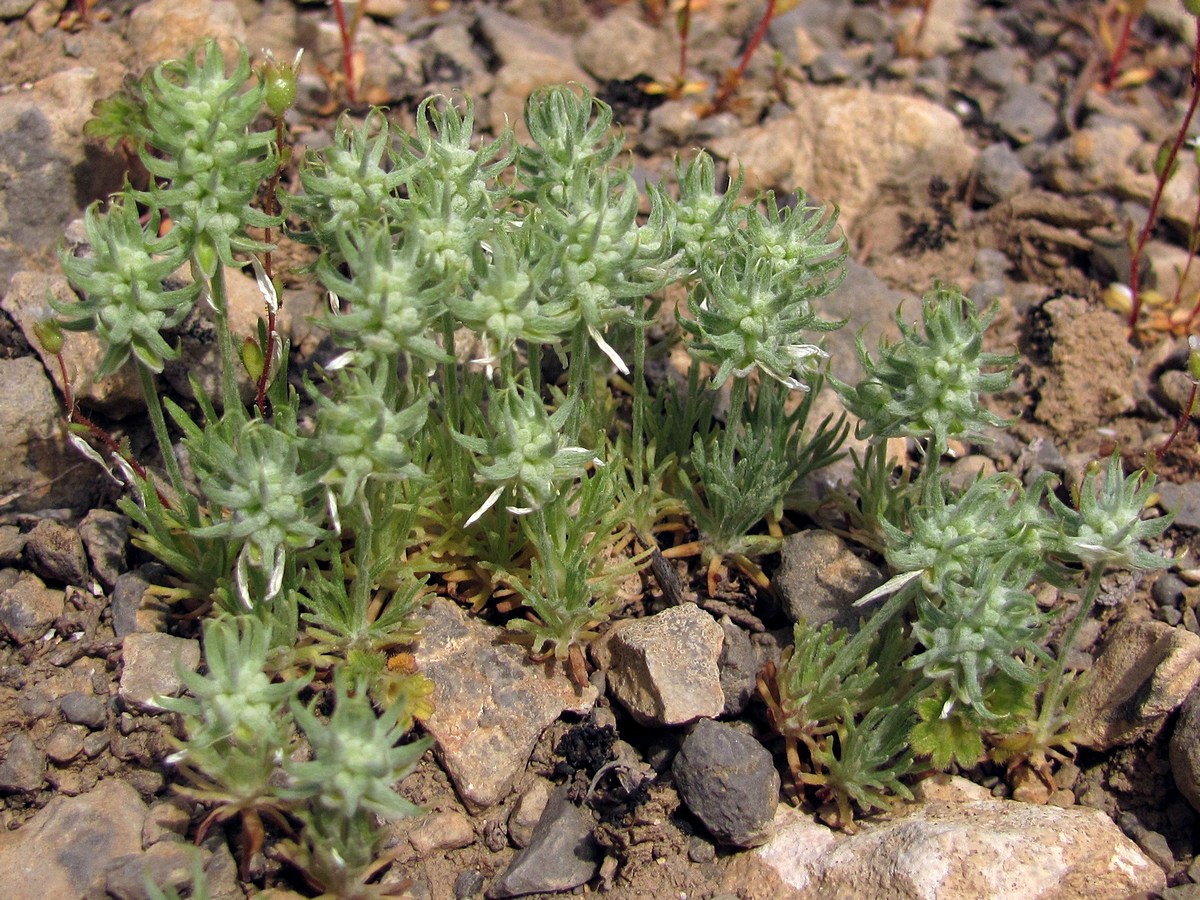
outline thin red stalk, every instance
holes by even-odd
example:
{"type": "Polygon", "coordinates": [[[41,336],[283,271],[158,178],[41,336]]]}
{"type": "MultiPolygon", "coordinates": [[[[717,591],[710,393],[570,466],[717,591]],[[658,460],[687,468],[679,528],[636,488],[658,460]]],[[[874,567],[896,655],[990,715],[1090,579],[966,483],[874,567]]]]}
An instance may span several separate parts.
{"type": "Polygon", "coordinates": [[[921,13],[913,43],[914,50],[919,46],[925,32],[931,8],[933,4],[934,0],[924,0],[921,13]]]}
{"type": "Polygon", "coordinates": [[[1170,176],[1179,152],[1186,138],[1187,132],[1200,100],[1200,18],[1197,18],[1191,68],[1191,98],[1183,120],[1158,178],[1146,221],[1139,234],[1131,261],[1130,274],[1131,310],[1128,321],[1129,329],[1135,329],[1140,315],[1141,299],[1139,291],[1139,266],[1142,254],[1156,220],[1167,180],[1170,176]]]}
{"type": "Polygon", "coordinates": [[[737,69],[726,79],[713,103],[713,108],[717,110],[723,109],[725,105],[737,89],[749,65],[751,57],[765,38],[769,24],[774,14],[776,6],[776,0],[768,0],[766,10],[739,62],[737,69]]]}
{"type": "Polygon", "coordinates": [[[1105,88],[1111,88],[1116,79],[1119,66],[1127,51],[1133,22],[1135,18],[1135,10],[1132,6],[1125,12],[1117,43],[1110,58],[1109,65],[1104,81],[1105,88]]]}
{"type": "MultiPolygon", "coordinates": [[[[276,311],[268,305],[267,345],[264,352],[264,362],[262,371],[257,379],[255,403],[260,415],[266,419],[266,394],[271,372],[271,364],[275,353],[277,321],[276,311]]],[[[279,167],[272,175],[269,181],[265,203],[267,215],[278,215],[278,208],[276,195],[283,159],[281,154],[279,167]]],[[[277,145],[282,153],[285,137],[285,125],[282,115],[276,118],[277,145]]],[[[271,251],[265,251],[264,256],[264,272],[269,280],[273,280],[273,264],[271,251]]],[[[272,238],[272,229],[268,226],[265,230],[264,241],[270,245],[272,238]]]]}
{"type": "Polygon", "coordinates": [[[1173,431],[1167,440],[1155,453],[1157,459],[1160,463],[1167,452],[1183,429],[1191,414],[1192,409],[1197,397],[1198,384],[1193,382],[1188,399],[1178,416],[1173,431]]]}
{"type": "Polygon", "coordinates": [[[352,104],[357,102],[356,91],[353,74],[352,51],[352,36],[347,24],[342,0],[331,0],[334,9],[342,44],[342,54],[343,70],[346,83],[347,97],[352,104]]]}

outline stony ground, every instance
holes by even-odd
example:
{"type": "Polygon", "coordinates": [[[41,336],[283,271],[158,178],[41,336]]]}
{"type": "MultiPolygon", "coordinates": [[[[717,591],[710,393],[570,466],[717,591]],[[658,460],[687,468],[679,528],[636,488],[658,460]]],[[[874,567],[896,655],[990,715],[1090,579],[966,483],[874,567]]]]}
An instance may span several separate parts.
{"type": "MultiPolygon", "coordinates": [[[[695,0],[687,80],[700,88],[675,100],[646,88],[676,84],[679,41],[674,6],[663,2],[372,0],[358,31],[353,89],[359,104],[387,104],[403,122],[430,91],[469,92],[485,131],[514,121],[533,87],[568,80],[587,85],[616,109],[639,177],[668,173],[675,155],[702,145],[756,186],[838,202],[851,249],[850,273],[828,308],[851,322],[829,342],[834,372],[853,374],[852,334],[861,327],[872,345],[898,302],[946,280],[1001,308],[993,339],[1022,353],[1014,386],[998,404],[1016,423],[985,447],[962,448],[961,476],[995,467],[1031,477],[1047,469],[1076,484],[1087,463],[1117,447],[1132,465],[1165,441],[1186,392],[1186,318],[1200,287],[1194,271],[1181,289],[1183,315],[1161,306],[1136,341],[1103,299],[1111,282],[1128,280],[1128,234],[1147,217],[1155,150],[1184,117],[1193,23],[1176,2],[1152,2],[1134,27],[1122,85],[1104,88],[1104,4],[934,0],[919,34],[919,4],[809,0],[778,16],[726,110],[708,111],[715,83],[735,65],[766,4],[695,0]]],[[[1047,786],[984,767],[920,785],[915,804],[848,836],[777,800],[781,757],[752,688],[754,672],[787,641],[789,616],[840,604],[878,573],[864,555],[816,530],[799,530],[769,569],[772,593],[733,583],[717,598],[695,589],[678,608],[654,594],[631,595],[626,624],[591,653],[599,673],[583,691],[495,640],[496,628],[444,597],[433,601],[415,663],[437,684],[437,712],[425,726],[438,744],[400,789],[429,813],[391,827],[385,883],[412,897],[507,896],[575,888],[627,897],[831,897],[1200,896],[1200,864],[1193,864],[1200,784],[1198,584],[1193,555],[1156,580],[1113,579],[1076,662],[1094,670],[1079,729],[1089,737],[1047,786]],[[678,700],[725,722],[692,729],[632,714],[617,677],[623,656],[647,649],[716,661],[717,682],[690,679],[678,700]],[[707,765],[732,772],[767,808],[722,830],[680,797],[679,786],[707,765]],[[612,751],[626,765],[599,783],[601,803],[576,807],[589,759],[612,751]],[[662,631],[690,638],[664,648],[662,631]]],[[[0,0],[0,629],[0,881],[9,897],[144,897],[143,876],[184,887],[191,862],[187,846],[206,811],[172,793],[169,719],[154,713],[151,697],[176,690],[175,663],[199,664],[195,622],[180,621],[145,591],[162,573],[128,547],[128,522],[113,512],[114,490],[63,443],[59,372],[32,349],[28,330],[48,296],[68,297],[53,254],[84,206],[119,186],[129,161],[86,142],[81,133],[92,103],[156,61],[183,53],[202,34],[271,49],[284,60],[306,48],[299,104],[289,124],[298,149],[323,146],[347,97],[332,10],[286,0],[97,2],[83,19],[66,0],[0,0]]],[[[1171,298],[1179,281],[1196,204],[1197,165],[1186,152],[1150,244],[1144,284],[1171,298]]],[[[238,871],[238,830],[213,829],[199,851],[214,897],[303,889],[269,848],[238,871]]],[[[1187,429],[1161,466],[1161,506],[1179,514],[1160,551],[1191,551],[1200,525],[1196,432],[1187,429]]],[[[142,446],[146,427],[132,416],[137,388],[119,378],[88,393],[88,409],[142,446]]],[[[285,299],[295,346],[309,354],[319,342],[303,318],[316,299],[294,284],[285,299]]],[[[167,384],[202,366],[203,346],[188,346],[188,362],[167,384]]],[[[254,316],[255,294],[248,283],[244,314],[254,316]]]]}

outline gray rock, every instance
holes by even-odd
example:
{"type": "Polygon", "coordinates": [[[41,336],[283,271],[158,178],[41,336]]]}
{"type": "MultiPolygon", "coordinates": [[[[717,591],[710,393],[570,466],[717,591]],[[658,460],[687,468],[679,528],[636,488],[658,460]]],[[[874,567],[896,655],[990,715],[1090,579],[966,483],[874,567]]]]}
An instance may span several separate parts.
{"type": "Polygon", "coordinates": [[[194,857],[198,854],[205,858],[209,852],[178,842],[166,842],[153,845],[145,851],[126,855],[112,860],[107,868],[104,878],[104,888],[107,895],[115,900],[151,900],[146,887],[147,880],[162,891],[169,889],[179,891],[191,885],[194,857]]]}
{"type": "Polygon", "coordinates": [[[161,711],[155,698],[176,696],[183,691],[183,683],[178,673],[179,670],[195,671],[200,664],[201,652],[199,641],[158,633],[139,633],[127,635],[123,643],[123,668],[118,689],[118,697],[126,707],[146,712],[161,711]]]}
{"type": "Polygon", "coordinates": [[[719,843],[744,848],[758,846],[766,842],[772,834],[772,821],[778,804],[780,780],[770,753],[753,737],[728,725],[710,720],[700,720],[684,741],[671,769],[681,798],[719,843]]]}
{"type": "Polygon", "coordinates": [[[810,76],[813,84],[840,84],[851,80],[856,73],[856,67],[847,55],[836,49],[830,49],[822,52],[813,62],[810,68],[810,76]]]}
{"type": "Polygon", "coordinates": [[[22,561],[24,548],[26,540],[25,536],[16,525],[0,525],[0,566],[10,567],[16,565],[22,561]]]}
{"type": "Polygon", "coordinates": [[[14,585],[0,592],[0,626],[12,640],[21,645],[26,644],[43,636],[58,617],[62,615],[65,607],[65,597],[62,590],[48,588],[34,573],[22,571],[14,585]]]}
{"type": "Polygon", "coordinates": [[[583,716],[597,699],[595,687],[577,688],[566,675],[561,663],[537,664],[530,661],[524,649],[501,641],[502,631],[468,615],[453,602],[437,598],[429,605],[416,655],[418,669],[434,683],[433,704],[435,710],[425,724],[435,743],[435,752],[469,811],[478,812],[503,800],[526,765],[540,734],[567,709],[583,716]]]}
{"type": "Polygon", "coordinates": [[[434,29],[426,40],[421,43],[420,51],[426,85],[423,90],[443,92],[453,89],[461,91],[468,96],[478,98],[486,96],[491,90],[494,80],[486,64],[478,55],[476,45],[466,22],[451,20],[434,29]]]}
{"type": "Polygon", "coordinates": [[[107,721],[107,704],[104,698],[97,696],[80,692],[72,692],[59,697],[59,706],[66,721],[73,724],[85,725],[90,728],[97,729],[103,728],[107,721]]]}
{"type": "Polygon", "coordinates": [[[1010,198],[1027,189],[1032,182],[1032,176],[1025,168],[1020,158],[1007,143],[999,142],[988,146],[980,154],[976,162],[976,174],[978,189],[977,197],[983,202],[989,204],[1010,198]]]}
{"type": "Polygon", "coordinates": [[[486,892],[487,898],[507,898],[542,892],[550,893],[570,890],[589,881],[597,871],[603,852],[592,833],[593,819],[570,801],[565,784],[556,790],[550,798],[528,845],[516,855],[503,874],[486,892]]]}
{"type": "Polygon", "coordinates": [[[51,519],[43,519],[27,534],[26,554],[31,569],[40,576],[48,580],[75,586],[85,586],[89,583],[87,557],[82,541],[77,531],[51,519]]]}
{"type": "Polygon", "coordinates": [[[22,18],[30,9],[37,0],[0,0],[0,18],[4,20],[22,18]]]}
{"type": "Polygon", "coordinates": [[[54,507],[86,508],[94,502],[101,482],[95,465],[88,462],[67,444],[60,410],[50,382],[38,361],[30,356],[0,361],[0,383],[5,387],[0,393],[0,433],[6,437],[0,444],[0,499],[15,511],[29,511],[54,507]]]}
{"type": "Polygon", "coordinates": [[[185,836],[191,820],[190,801],[176,796],[165,800],[154,801],[150,806],[143,824],[142,837],[142,847],[149,847],[163,841],[182,840],[185,836]]]}
{"type": "Polygon", "coordinates": [[[17,830],[0,833],[0,883],[4,883],[7,900],[36,900],[83,897],[95,880],[103,879],[105,867],[115,858],[141,851],[140,835],[146,807],[134,789],[122,781],[111,779],[102,781],[89,793],[70,798],[55,797],[17,830]]]}
{"type": "Polygon", "coordinates": [[[1145,186],[1133,176],[1137,174],[1136,156],[1143,151],[1143,138],[1138,128],[1131,123],[1103,119],[1089,122],[1087,126],[1050,146],[1040,160],[1040,172],[1053,189],[1074,194],[1092,193],[1122,187],[1114,192],[1122,196],[1136,184],[1141,186],[1133,191],[1132,196],[1141,197],[1145,186]]]}
{"type": "Polygon", "coordinates": [[[1002,100],[992,112],[991,121],[1008,137],[1021,144],[1045,140],[1051,136],[1058,126],[1058,113],[1054,106],[1043,97],[1040,89],[1027,85],[1016,84],[1009,87],[1002,100]]]}
{"type": "Polygon", "coordinates": [[[892,19],[880,10],[871,7],[857,6],[847,16],[845,25],[848,36],[856,40],[868,43],[878,43],[888,40],[891,35],[893,23],[892,19]]]}
{"type": "Polygon", "coordinates": [[[575,59],[590,75],[601,81],[625,79],[641,74],[662,78],[667,78],[672,69],[673,55],[662,30],[651,27],[634,6],[621,6],[601,18],[595,19],[585,33],[576,40],[574,47],[575,59]]]}
{"type": "Polygon", "coordinates": [[[530,786],[523,791],[514,806],[508,820],[508,831],[510,840],[519,848],[527,847],[532,839],[533,833],[547,805],[553,785],[543,778],[536,778],[530,786]]]}
{"type": "Polygon", "coordinates": [[[57,73],[36,83],[28,90],[15,90],[0,96],[0,182],[6,186],[0,202],[0,291],[4,291],[13,273],[26,266],[52,267],[54,250],[65,228],[88,199],[119,189],[124,165],[117,157],[90,149],[81,132],[96,100],[108,93],[99,73],[92,69],[78,68],[57,73]]]}
{"type": "Polygon", "coordinates": [[[149,610],[144,610],[144,602],[150,583],[142,572],[136,571],[122,573],[117,579],[112,592],[111,604],[112,624],[117,638],[123,638],[138,631],[153,630],[145,620],[153,615],[149,610]]]}
{"type": "MultiPolygon", "coordinates": [[[[18,732],[9,743],[3,763],[0,763],[0,791],[11,793],[31,793],[40,789],[45,781],[46,757],[35,745],[30,737],[22,732],[18,732]]],[[[4,845],[0,841],[0,849],[4,845]]]]}
{"type": "Polygon", "coordinates": [[[601,651],[607,657],[604,664],[611,692],[640,724],[655,726],[686,724],[700,718],[720,715],[725,705],[717,664],[723,643],[723,631],[713,618],[694,604],[686,603],[645,619],[631,620],[609,633],[601,651]]]}
{"type": "Polygon", "coordinates": [[[1185,701],[1171,737],[1169,747],[1171,768],[1176,786],[1195,810],[1200,811],[1200,689],[1193,689],[1185,701]]]}
{"type": "Polygon", "coordinates": [[[1113,628],[1100,652],[1075,711],[1071,734],[1077,744],[1101,750],[1129,744],[1158,727],[1169,714],[1180,707],[1200,679],[1200,638],[1183,628],[1168,626],[1160,622],[1123,620],[1113,628]]]}
{"type": "Polygon", "coordinates": [[[909,309],[917,309],[913,295],[892,288],[867,267],[851,259],[846,263],[846,275],[843,281],[821,304],[835,316],[848,319],[845,327],[823,336],[825,346],[830,355],[829,362],[830,370],[834,376],[848,383],[855,383],[864,376],[856,354],[855,340],[860,334],[873,357],[881,339],[895,341],[901,336],[893,318],[897,308],[907,301],[909,309]]]}
{"type": "Polygon", "coordinates": [[[983,81],[996,88],[1006,88],[1013,84],[1025,82],[1027,75],[1028,60],[1024,51],[1013,46],[1001,45],[984,50],[974,55],[971,60],[972,73],[983,81]]]}
{"type": "Polygon", "coordinates": [[[722,648],[718,663],[720,686],[725,699],[722,715],[728,717],[741,715],[757,692],[757,677],[760,666],[759,659],[749,635],[735,624],[727,615],[719,621],[724,637],[722,648]]]}
{"type": "Polygon", "coordinates": [[[128,541],[130,520],[125,516],[108,510],[94,509],[87,514],[77,529],[91,561],[92,570],[100,584],[108,591],[112,591],[118,577],[126,569],[125,550],[128,541]]]}
{"type": "Polygon", "coordinates": [[[814,529],[786,536],[783,544],[780,568],[774,583],[783,601],[784,611],[792,622],[806,621],[810,626],[819,627],[828,622],[853,631],[863,611],[855,608],[852,603],[887,580],[885,575],[875,566],[853,553],[847,543],[831,532],[814,529]]]}
{"type": "Polygon", "coordinates": [[[1155,483],[1155,490],[1159,495],[1163,508],[1175,515],[1173,526],[1200,531],[1200,483],[1190,482],[1179,484],[1163,481],[1155,483]]]}
{"type": "Polygon", "coordinates": [[[449,850],[465,847],[474,842],[476,836],[469,819],[461,813],[453,810],[429,813],[413,830],[409,836],[410,843],[417,852],[423,855],[436,850],[449,850]]]}
{"type": "Polygon", "coordinates": [[[854,835],[836,832],[791,807],[781,806],[776,815],[776,836],[765,845],[732,861],[721,887],[738,887],[740,896],[769,896],[783,900],[806,900],[813,897],[936,898],[940,900],[1008,900],[1039,897],[1123,899],[1163,890],[1165,875],[1102,811],[1080,807],[1062,808],[996,800],[931,802],[867,823],[854,835]]]}

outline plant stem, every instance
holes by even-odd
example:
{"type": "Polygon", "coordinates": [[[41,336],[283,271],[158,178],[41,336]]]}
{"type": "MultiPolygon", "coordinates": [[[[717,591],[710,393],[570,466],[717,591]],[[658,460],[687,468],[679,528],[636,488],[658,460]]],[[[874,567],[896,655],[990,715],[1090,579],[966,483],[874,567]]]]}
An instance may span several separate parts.
{"type": "Polygon", "coordinates": [[[727,75],[711,105],[712,112],[720,112],[724,109],[739,87],[749,65],[752,56],[764,39],[770,22],[774,15],[776,6],[776,0],[768,0],[766,10],[754,32],[735,70],[727,75]]]}
{"type": "Polygon", "coordinates": [[[745,377],[735,377],[731,388],[729,409],[726,417],[725,436],[726,440],[723,448],[724,464],[728,470],[732,471],[737,442],[745,405],[747,401],[748,388],[745,377]]]}
{"type": "Polygon", "coordinates": [[[1179,152],[1186,138],[1189,127],[1200,99],[1200,18],[1197,18],[1191,65],[1191,97],[1184,118],[1158,176],[1147,219],[1139,234],[1131,259],[1129,287],[1131,294],[1131,308],[1127,325],[1131,330],[1135,329],[1140,315],[1141,297],[1139,290],[1139,269],[1143,251],[1158,217],[1158,213],[1166,183],[1170,177],[1179,152]]]}
{"type": "Polygon", "coordinates": [[[347,24],[342,0],[332,0],[342,45],[342,60],[347,96],[350,103],[357,103],[356,89],[354,81],[352,54],[353,35],[347,24]]]}
{"type": "MultiPolygon", "coordinates": [[[[216,316],[216,328],[221,377],[221,391],[223,415],[229,415],[233,410],[241,408],[241,401],[237,385],[236,371],[234,366],[235,354],[229,315],[223,264],[218,260],[213,274],[209,281],[210,295],[216,316]]],[[[269,358],[264,361],[264,366],[269,366],[270,362],[269,358]]]]}
{"type": "Polygon", "coordinates": [[[174,491],[181,498],[187,494],[181,468],[175,455],[152,372],[139,360],[136,365],[140,378],[142,390],[154,434],[174,491]]]}
{"type": "Polygon", "coordinates": [[[634,325],[634,349],[631,452],[633,456],[633,486],[636,495],[641,493],[644,483],[644,424],[646,395],[645,380],[645,355],[646,325],[644,319],[639,316],[634,325]]]}
{"type": "Polygon", "coordinates": [[[1064,680],[1067,658],[1076,641],[1083,626],[1089,617],[1095,602],[1104,573],[1103,566],[1095,566],[1091,571],[1079,609],[1064,635],[1043,695],[1037,721],[1037,726],[1043,737],[1049,737],[1046,731],[1051,728],[1054,717],[1062,703],[1066,688],[1064,680]]]}

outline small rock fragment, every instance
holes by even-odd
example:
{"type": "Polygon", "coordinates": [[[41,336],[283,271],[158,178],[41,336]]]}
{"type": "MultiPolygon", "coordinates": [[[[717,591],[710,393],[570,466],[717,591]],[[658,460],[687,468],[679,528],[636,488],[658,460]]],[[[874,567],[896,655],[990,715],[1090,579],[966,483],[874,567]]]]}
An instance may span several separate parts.
{"type": "Polygon", "coordinates": [[[672,768],[678,790],[683,801],[719,842],[736,847],[755,847],[770,838],[773,817],[778,804],[780,780],[770,753],[754,738],[728,725],[707,719],[697,723],[683,743],[672,768]]]}
{"type": "Polygon", "coordinates": [[[570,801],[565,784],[552,795],[527,847],[516,855],[504,873],[486,892],[487,898],[509,898],[531,893],[566,891],[585,883],[595,875],[603,854],[592,833],[593,819],[570,801]]]}
{"type": "Polygon", "coordinates": [[[126,637],[123,646],[124,666],[118,687],[118,697],[128,707],[146,712],[157,712],[161,710],[154,698],[177,696],[184,688],[176,668],[195,671],[200,663],[201,651],[199,641],[158,633],[135,633],[126,637]]]}
{"type": "Polygon", "coordinates": [[[12,793],[31,793],[40,789],[45,781],[46,757],[35,745],[30,737],[22,732],[18,732],[9,743],[4,760],[0,765],[0,791],[12,793]]]}
{"type": "Polygon", "coordinates": [[[548,802],[552,785],[544,779],[538,777],[520,796],[514,806],[508,821],[508,831],[510,839],[519,848],[525,848],[532,838],[533,833],[548,802]]]}
{"type": "Polygon", "coordinates": [[[455,849],[468,846],[475,840],[475,833],[467,817],[458,812],[452,810],[430,814],[418,824],[409,837],[412,847],[423,855],[431,851],[455,849]]]}
{"type": "Polygon", "coordinates": [[[884,582],[885,578],[878,568],[855,554],[844,540],[829,531],[814,529],[787,536],[783,543],[780,568],[774,582],[783,600],[785,611],[792,622],[805,621],[815,629],[828,622],[847,629],[854,629],[862,612],[852,605],[858,599],[884,582]]]}
{"type": "Polygon", "coordinates": [[[84,586],[89,582],[87,556],[81,539],[77,531],[51,519],[43,519],[27,534],[25,551],[31,569],[42,578],[69,585],[84,586]]]}
{"type": "Polygon", "coordinates": [[[694,604],[687,603],[646,618],[632,621],[614,633],[606,648],[609,655],[608,682],[613,694],[640,724],[657,726],[686,724],[699,718],[720,715],[725,705],[717,663],[724,639],[723,631],[713,618],[694,604]]]}
{"type": "Polygon", "coordinates": [[[55,727],[46,742],[45,747],[46,756],[56,764],[65,765],[75,759],[83,750],[84,740],[88,733],[86,728],[82,726],[63,723],[55,727]]]}
{"type": "Polygon", "coordinates": [[[1124,620],[1115,626],[1103,646],[1084,691],[1078,702],[1072,733],[1077,744],[1101,750],[1131,743],[1160,725],[1168,715],[1181,706],[1200,678],[1200,637],[1184,629],[1149,620],[1135,621],[1124,620]]]}
{"type": "Polygon", "coordinates": [[[93,729],[101,729],[107,722],[107,703],[104,698],[80,692],[72,692],[59,697],[59,706],[66,721],[73,724],[84,725],[93,729]]]}
{"type": "Polygon", "coordinates": [[[106,590],[112,591],[118,577],[125,570],[125,550],[128,539],[130,520],[125,516],[107,510],[95,509],[87,514],[77,529],[92,564],[92,569],[97,579],[106,590]]]}
{"type": "Polygon", "coordinates": [[[17,583],[0,592],[0,626],[15,643],[24,645],[45,635],[55,620],[63,613],[65,606],[65,597],[62,590],[48,588],[33,572],[21,571],[17,583]]]}
{"type": "Polygon", "coordinates": [[[744,712],[757,689],[757,675],[760,667],[758,655],[748,634],[736,625],[727,615],[718,622],[725,637],[718,663],[720,683],[725,700],[722,715],[728,717],[736,716],[744,712]]]}
{"type": "Polygon", "coordinates": [[[118,857],[110,862],[105,875],[104,886],[106,895],[114,900],[151,900],[146,888],[147,881],[162,890],[172,889],[177,892],[191,885],[194,858],[197,853],[207,857],[207,851],[189,846],[181,842],[166,842],[153,845],[145,851],[118,857]]]}
{"type": "Polygon", "coordinates": [[[1170,740],[1169,751],[1172,772],[1175,783],[1179,790],[1195,810],[1200,811],[1200,688],[1193,688],[1184,703],[1170,740]]]}

